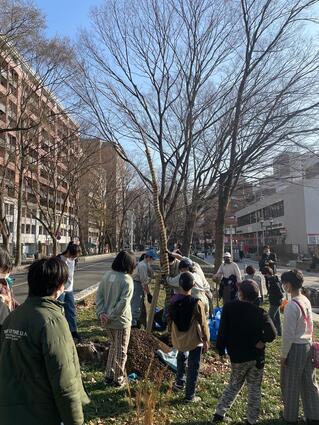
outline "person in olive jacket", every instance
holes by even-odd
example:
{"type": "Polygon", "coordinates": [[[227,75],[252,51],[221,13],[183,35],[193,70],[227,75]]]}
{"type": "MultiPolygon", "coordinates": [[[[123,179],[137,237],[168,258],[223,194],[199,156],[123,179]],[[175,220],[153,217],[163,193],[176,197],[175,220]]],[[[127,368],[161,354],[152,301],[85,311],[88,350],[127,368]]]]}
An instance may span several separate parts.
{"type": "Polygon", "coordinates": [[[89,402],[82,383],[79,362],[75,346],[66,320],[63,314],[63,304],[56,300],[64,290],[64,285],[67,281],[68,271],[66,264],[58,257],[35,261],[29,268],[28,277],[29,295],[26,301],[7,317],[3,324],[1,333],[0,358],[0,421],[1,425],[21,424],[26,425],[82,425],[84,421],[82,406],[89,402]]]}

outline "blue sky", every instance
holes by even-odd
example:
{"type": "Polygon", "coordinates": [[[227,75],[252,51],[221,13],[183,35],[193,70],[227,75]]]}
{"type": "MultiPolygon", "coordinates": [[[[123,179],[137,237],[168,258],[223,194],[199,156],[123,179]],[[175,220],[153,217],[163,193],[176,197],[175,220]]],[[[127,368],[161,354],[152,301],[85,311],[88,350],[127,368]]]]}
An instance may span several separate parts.
{"type": "Polygon", "coordinates": [[[58,34],[61,36],[68,36],[73,39],[76,35],[79,27],[84,27],[88,25],[89,17],[89,11],[91,7],[100,4],[103,0],[35,0],[35,4],[43,11],[47,18],[47,35],[52,36],[58,34]]]}

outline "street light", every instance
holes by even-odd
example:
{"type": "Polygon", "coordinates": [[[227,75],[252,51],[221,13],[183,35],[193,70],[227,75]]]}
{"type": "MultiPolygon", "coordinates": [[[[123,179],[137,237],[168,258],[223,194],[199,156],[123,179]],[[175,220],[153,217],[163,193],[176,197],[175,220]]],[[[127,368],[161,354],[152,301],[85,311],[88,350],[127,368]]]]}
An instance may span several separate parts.
{"type": "Polygon", "coordinates": [[[270,218],[269,223],[270,221],[270,232],[271,244],[272,242],[272,230],[273,220],[274,222],[273,218],[270,218]]]}
{"type": "Polygon", "coordinates": [[[264,230],[264,221],[262,218],[260,221],[262,232],[262,240],[263,246],[265,245],[264,230]]]}

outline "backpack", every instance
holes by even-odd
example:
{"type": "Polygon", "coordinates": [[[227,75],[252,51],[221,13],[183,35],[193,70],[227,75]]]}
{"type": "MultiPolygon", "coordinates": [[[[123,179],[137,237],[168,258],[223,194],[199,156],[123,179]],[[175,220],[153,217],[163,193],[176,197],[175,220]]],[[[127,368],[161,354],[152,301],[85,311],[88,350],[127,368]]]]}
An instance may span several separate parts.
{"type": "MultiPolygon", "coordinates": [[[[317,342],[313,342],[312,345],[312,356],[313,364],[316,369],[319,369],[319,343],[317,342]]],[[[301,311],[303,317],[305,321],[305,322],[311,331],[313,338],[313,330],[312,326],[311,326],[308,318],[305,313],[303,308],[299,302],[297,300],[293,299],[291,300],[296,303],[299,307],[301,311]]]]}

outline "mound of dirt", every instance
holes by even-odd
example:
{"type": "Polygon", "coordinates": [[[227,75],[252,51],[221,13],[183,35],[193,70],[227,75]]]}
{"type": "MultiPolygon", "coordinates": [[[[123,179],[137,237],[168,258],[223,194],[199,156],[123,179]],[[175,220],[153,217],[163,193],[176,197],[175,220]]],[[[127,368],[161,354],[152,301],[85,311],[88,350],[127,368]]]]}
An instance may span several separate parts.
{"type": "Polygon", "coordinates": [[[166,345],[153,335],[147,333],[143,330],[136,329],[132,329],[128,352],[128,357],[126,367],[128,374],[135,372],[139,377],[146,378],[154,381],[167,380],[174,376],[170,369],[168,369],[166,365],[162,363],[155,353],[159,349],[166,353],[170,352],[171,348],[166,345]]]}

